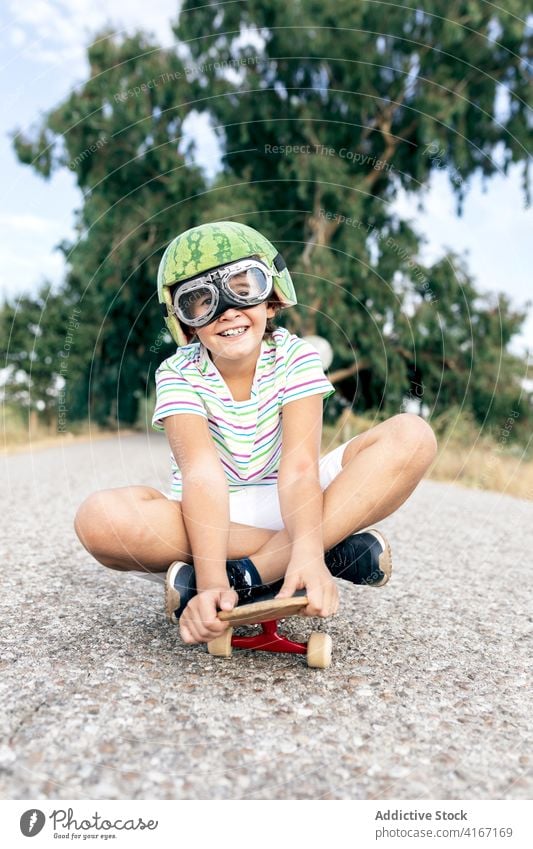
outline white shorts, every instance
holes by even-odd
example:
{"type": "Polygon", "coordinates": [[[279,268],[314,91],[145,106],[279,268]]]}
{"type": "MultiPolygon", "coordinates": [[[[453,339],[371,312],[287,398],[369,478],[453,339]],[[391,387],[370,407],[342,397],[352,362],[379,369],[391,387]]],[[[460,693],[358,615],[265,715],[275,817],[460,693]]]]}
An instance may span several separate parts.
{"type": "MultiPolygon", "coordinates": [[[[236,523],[253,527],[275,530],[282,530],[284,526],[279,501],[277,484],[265,486],[248,486],[229,495],[230,509],[230,521],[236,523]]],[[[325,455],[319,460],[319,477],[322,491],[335,479],[342,469],[342,459],[348,441],[325,455]]]]}
{"type": "MultiPolygon", "coordinates": [[[[230,493],[230,520],[234,523],[277,531],[284,528],[279,502],[277,484],[265,486],[249,486],[237,492],[230,493]]],[[[349,441],[333,450],[319,460],[319,477],[322,491],[336,478],[342,469],[342,460],[345,449],[349,441]]],[[[153,573],[145,571],[129,571],[128,575],[156,582],[164,582],[166,573],[162,572],[153,573]]]]}

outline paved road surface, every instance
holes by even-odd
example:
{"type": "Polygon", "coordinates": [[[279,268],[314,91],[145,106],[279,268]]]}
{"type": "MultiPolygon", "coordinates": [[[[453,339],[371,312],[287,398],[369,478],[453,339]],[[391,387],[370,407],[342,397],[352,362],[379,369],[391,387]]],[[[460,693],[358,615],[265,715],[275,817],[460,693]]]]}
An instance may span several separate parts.
{"type": "MultiPolygon", "coordinates": [[[[240,653],[228,661],[210,657],[203,647],[185,647],[163,616],[162,587],[99,567],[78,544],[71,525],[76,506],[93,489],[138,482],[166,488],[168,451],[163,437],[139,435],[71,445],[2,458],[1,536],[2,616],[0,751],[0,796],[4,798],[113,799],[245,799],[530,798],[531,792],[530,751],[527,735],[531,715],[526,673],[529,654],[526,582],[533,546],[533,504],[496,494],[425,481],[402,509],[382,525],[393,542],[395,575],[383,591],[342,585],[342,610],[327,626],[334,640],[334,662],[328,671],[308,670],[300,657],[240,653]]],[[[292,635],[310,630],[310,622],[290,620],[292,635]]]]}

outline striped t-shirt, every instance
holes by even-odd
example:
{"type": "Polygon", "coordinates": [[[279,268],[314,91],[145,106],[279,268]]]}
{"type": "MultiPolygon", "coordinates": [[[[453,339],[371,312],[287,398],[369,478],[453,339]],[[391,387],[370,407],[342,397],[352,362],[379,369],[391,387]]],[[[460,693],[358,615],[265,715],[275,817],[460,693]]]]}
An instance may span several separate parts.
{"type": "MultiPolygon", "coordinates": [[[[205,418],[227,477],[230,493],[250,485],[271,485],[276,483],[281,455],[282,427],[282,406],[288,402],[315,394],[331,395],[335,390],[324,374],[319,355],[313,346],[282,328],[277,328],[271,337],[262,341],[250,398],[244,401],[234,400],[223,378],[211,360],[205,347],[198,342],[184,346],[160,365],[156,372],[157,401],[152,421],[155,430],[164,430],[163,419],[178,414],[195,414],[205,418]]],[[[172,475],[171,498],[181,500],[182,480],[175,458],[171,454],[171,469],[172,475]]]]}

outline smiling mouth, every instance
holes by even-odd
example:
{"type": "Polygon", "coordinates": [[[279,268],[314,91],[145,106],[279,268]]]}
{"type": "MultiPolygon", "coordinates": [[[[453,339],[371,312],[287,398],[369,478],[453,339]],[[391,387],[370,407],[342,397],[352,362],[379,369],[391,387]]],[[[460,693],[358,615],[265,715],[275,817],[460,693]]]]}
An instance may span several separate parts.
{"type": "Polygon", "coordinates": [[[248,328],[249,327],[241,327],[237,328],[233,328],[222,332],[217,334],[223,338],[233,338],[244,335],[248,328]]]}

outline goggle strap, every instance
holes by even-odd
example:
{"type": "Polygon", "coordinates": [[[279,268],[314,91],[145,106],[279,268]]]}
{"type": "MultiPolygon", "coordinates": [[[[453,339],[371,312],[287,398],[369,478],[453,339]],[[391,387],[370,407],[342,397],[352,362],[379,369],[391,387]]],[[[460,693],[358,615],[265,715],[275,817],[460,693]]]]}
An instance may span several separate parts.
{"type": "Polygon", "coordinates": [[[283,271],[286,267],[286,264],[281,254],[279,252],[274,259],[273,264],[277,271],[279,272],[283,271]]]}

